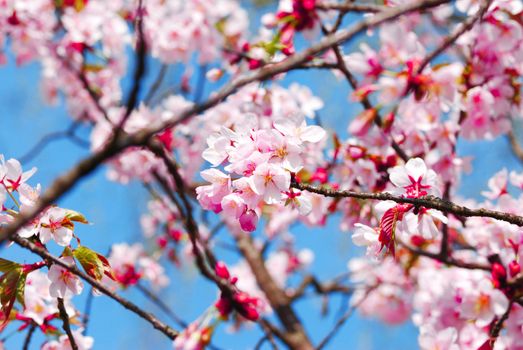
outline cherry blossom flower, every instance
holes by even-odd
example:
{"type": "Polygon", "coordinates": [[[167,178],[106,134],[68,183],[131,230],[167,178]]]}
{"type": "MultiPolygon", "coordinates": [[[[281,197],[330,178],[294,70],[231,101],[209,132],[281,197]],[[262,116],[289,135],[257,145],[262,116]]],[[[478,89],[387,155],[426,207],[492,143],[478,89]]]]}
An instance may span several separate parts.
{"type": "MultiPolygon", "coordinates": [[[[88,350],[92,349],[94,344],[94,340],[92,337],[83,335],[83,328],[79,328],[71,332],[78,350],[88,350]]],[[[72,348],[70,341],[67,334],[59,336],[58,340],[55,340],[47,342],[42,346],[42,350],[71,350],[72,348]]]]}
{"type": "Polygon", "coordinates": [[[56,241],[56,243],[62,246],[67,246],[70,242],[73,236],[73,232],[70,220],[67,217],[67,211],[61,208],[53,207],[46,211],[40,220],[39,236],[41,241],[45,244],[52,239],[56,241]]]}
{"type": "Polygon", "coordinates": [[[10,191],[17,191],[21,184],[25,183],[36,171],[38,169],[34,168],[28,171],[23,172],[21,165],[19,161],[15,159],[10,159],[5,162],[3,155],[0,155],[0,182],[4,187],[10,191]]]}
{"type": "Polygon", "coordinates": [[[368,226],[364,225],[360,223],[357,223],[354,225],[356,229],[355,229],[352,235],[352,241],[355,245],[360,246],[364,246],[368,247],[367,250],[367,255],[371,256],[376,255],[381,249],[381,245],[378,240],[378,233],[372,228],[368,226]]]}
{"type": "MultiPolygon", "coordinates": [[[[51,282],[49,289],[50,296],[54,298],[67,298],[71,296],[80,294],[83,289],[83,283],[80,278],[68,270],[61,266],[56,264],[54,264],[49,268],[48,277],[51,282]]],[[[60,260],[71,266],[74,266],[74,259],[71,257],[64,257],[60,260]]]]}
{"type": "Polygon", "coordinates": [[[460,311],[461,315],[469,319],[475,320],[477,326],[481,327],[488,326],[496,316],[501,316],[506,310],[508,305],[508,301],[505,295],[500,290],[494,289],[489,281],[485,279],[479,282],[475,289],[469,290],[463,299],[463,302],[460,311]]]}
{"type": "Polygon", "coordinates": [[[450,327],[438,332],[433,331],[435,330],[427,329],[429,327],[422,327],[420,332],[419,343],[421,349],[426,350],[460,350],[459,346],[457,343],[458,334],[455,328],[450,327]]]}
{"type": "Polygon", "coordinates": [[[27,277],[24,294],[25,307],[23,311],[23,316],[30,318],[39,325],[43,325],[45,320],[48,316],[58,312],[56,304],[56,299],[50,295],[50,288],[51,282],[46,274],[45,274],[40,271],[32,271],[27,277]]]}
{"type": "Polygon", "coordinates": [[[275,165],[265,163],[258,166],[249,179],[252,190],[259,195],[262,195],[265,201],[270,204],[273,203],[278,203],[282,198],[282,192],[288,190],[290,186],[290,173],[275,165]]]}
{"type": "Polygon", "coordinates": [[[390,176],[390,180],[395,186],[404,189],[396,191],[400,194],[404,194],[410,198],[416,198],[430,194],[438,195],[437,194],[439,190],[437,186],[437,175],[433,170],[427,169],[424,161],[420,158],[412,158],[403,166],[399,166],[392,168],[389,172],[390,176]]]}
{"type": "Polygon", "coordinates": [[[501,196],[508,193],[507,191],[508,179],[508,173],[507,169],[503,169],[494,175],[488,182],[488,186],[491,191],[482,191],[481,194],[487,198],[491,200],[497,199],[501,196]]]}

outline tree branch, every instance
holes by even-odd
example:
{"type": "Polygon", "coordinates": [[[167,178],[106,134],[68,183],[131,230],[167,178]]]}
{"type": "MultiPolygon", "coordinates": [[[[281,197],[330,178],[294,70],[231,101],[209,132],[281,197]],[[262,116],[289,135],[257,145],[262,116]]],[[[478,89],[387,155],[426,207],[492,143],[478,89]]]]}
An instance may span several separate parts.
{"type": "Polygon", "coordinates": [[[468,18],[460,26],[441,43],[439,47],[426,56],[417,69],[417,73],[415,75],[422,73],[424,69],[429,63],[455,43],[458,38],[471,29],[477,21],[481,19],[486,12],[492,0],[484,0],[484,1],[479,10],[472,16],[468,18]]]}
{"type": "Polygon", "coordinates": [[[286,332],[282,334],[284,342],[292,349],[313,349],[312,344],[305,331],[297,315],[290,304],[290,298],[278,286],[268,271],[260,254],[254,245],[250,236],[245,234],[236,237],[236,241],[238,246],[256,279],[257,283],[267,298],[271,306],[275,311],[279,319],[285,328],[286,332]]]}
{"type": "Polygon", "coordinates": [[[78,345],[77,345],[71,330],[70,326],[69,317],[65,308],[63,299],[61,298],[57,298],[57,304],[59,311],[59,316],[62,320],[63,324],[63,328],[67,335],[72,350],[78,350],[78,345]]]}
{"type": "Polygon", "coordinates": [[[29,350],[29,346],[32,339],[32,337],[36,328],[36,324],[33,322],[32,322],[28,329],[27,335],[26,335],[22,349],[25,350],[29,350]]]}
{"type": "Polygon", "coordinates": [[[38,156],[43,150],[46,146],[52,142],[61,138],[69,138],[72,142],[80,147],[85,148],[89,148],[89,142],[78,137],[75,132],[79,125],[80,125],[78,121],[74,121],[66,130],[52,132],[43,136],[32,148],[23,155],[17,158],[23,165],[38,156]]]}
{"type": "Polygon", "coordinates": [[[189,325],[184,321],[177,315],[174,312],[165,302],[155,294],[139,283],[136,286],[137,289],[152,302],[157,306],[166,314],[176,323],[181,327],[185,328],[189,325]]]}
{"type": "Polygon", "coordinates": [[[375,13],[389,10],[391,7],[379,5],[372,4],[354,3],[342,3],[344,4],[336,3],[323,2],[316,4],[316,8],[324,11],[335,10],[346,13],[347,12],[354,12],[375,13]]]}
{"type": "Polygon", "coordinates": [[[150,323],[153,327],[161,332],[171,339],[177,338],[178,332],[160,321],[154,316],[152,314],[145,311],[130,301],[122,297],[110,290],[104,285],[80,270],[76,266],[71,266],[48,252],[43,248],[36,245],[28,240],[15,235],[12,240],[20,246],[27,249],[43,258],[63,267],[72,273],[83,279],[102,293],[106,295],[120,304],[125,308],[131,311],[150,323]]]}
{"type": "Polygon", "coordinates": [[[494,349],[494,346],[497,339],[503,327],[504,322],[509,318],[510,313],[514,301],[510,299],[507,309],[503,315],[501,317],[492,327],[490,331],[490,338],[489,343],[492,349],[494,349]]]}
{"type": "Polygon", "coordinates": [[[513,128],[512,128],[508,131],[507,136],[508,138],[513,152],[516,157],[520,159],[519,160],[523,162],[523,149],[521,145],[519,144],[513,128]]]}
{"type": "Polygon", "coordinates": [[[422,256],[441,262],[447,265],[467,269],[477,269],[487,271],[491,270],[490,266],[486,264],[472,263],[465,262],[455,259],[450,256],[443,255],[440,253],[433,253],[407,245],[406,243],[400,241],[400,244],[412,253],[416,255],[422,256]]]}
{"type": "Polygon", "coordinates": [[[307,287],[312,286],[317,294],[324,294],[336,293],[349,294],[353,291],[352,288],[342,284],[336,279],[322,283],[315,276],[311,275],[306,275],[303,279],[300,284],[296,289],[290,296],[293,301],[302,297],[305,293],[307,287]]]}
{"type": "Polygon", "coordinates": [[[340,198],[352,198],[384,201],[389,200],[399,203],[405,203],[427,208],[433,209],[463,217],[486,217],[510,223],[522,227],[523,225],[523,217],[514,214],[481,208],[477,209],[471,209],[467,207],[458,205],[452,202],[446,201],[440,198],[432,196],[428,196],[417,198],[408,198],[396,196],[386,192],[378,193],[372,193],[358,192],[347,190],[334,190],[316,187],[306,184],[293,182],[291,186],[298,189],[322,195],[327,197],[340,198]]]}

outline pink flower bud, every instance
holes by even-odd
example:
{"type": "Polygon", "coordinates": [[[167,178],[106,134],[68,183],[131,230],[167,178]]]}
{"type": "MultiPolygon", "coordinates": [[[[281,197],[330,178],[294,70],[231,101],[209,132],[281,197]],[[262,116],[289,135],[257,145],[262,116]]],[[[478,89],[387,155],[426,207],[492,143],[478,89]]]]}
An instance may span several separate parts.
{"type": "Polygon", "coordinates": [[[215,268],[215,272],[217,276],[223,279],[229,280],[230,276],[230,274],[227,267],[224,262],[219,261],[218,263],[217,261],[215,268]]]}
{"type": "Polygon", "coordinates": [[[508,265],[510,276],[513,277],[520,273],[521,269],[521,267],[519,263],[515,260],[514,260],[508,265]]]}
{"type": "Polygon", "coordinates": [[[166,247],[168,242],[166,237],[162,236],[157,238],[157,244],[161,249],[162,247],[162,249],[166,247]]]}
{"type": "Polygon", "coordinates": [[[418,235],[412,235],[410,239],[412,244],[417,247],[421,247],[426,241],[422,236],[418,235]]]}
{"type": "Polygon", "coordinates": [[[179,230],[175,229],[171,229],[170,231],[169,229],[169,234],[170,238],[174,240],[176,242],[180,242],[183,237],[183,233],[179,230]]]}
{"type": "Polygon", "coordinates": [[[321,168],[317,168],[314,174],[312,175],[310,180],[313,181],[317,181],[323,184],[327,183],[328,179],[328,174],[326,169],[319,167],[321,168]]]}
{"type": "Polygon", "coordinates": [[[241,229],[247,232],[252,232],[256,229],[258,221],[258,217],[255,211],[253,210],[248,210],[242,214],[239,219],[241,229]]]}
{"type": "Polygon", "coordinates": [[[259,313],[256,309],[255,307],[249,305],[243,308],[241,314],[242,316],[251,321],[257,321],[259,317],[259,313]]]}
{"type": "Polygon", "coordinates": [[[215,306],[219,312],[221,316],[225,318],[226,317],[229,315],[232,310],[232,305],[229,299],[221,297],[215,304],[215,306]]]}
{"type": "Polygon", "coordinates": [[[501,264],[496,262],[492,264],[491,276],[492,276],[493,283],[496,288],[500,288],[502,284],[506,279],[507,276],[505,267],[501,264]]]}

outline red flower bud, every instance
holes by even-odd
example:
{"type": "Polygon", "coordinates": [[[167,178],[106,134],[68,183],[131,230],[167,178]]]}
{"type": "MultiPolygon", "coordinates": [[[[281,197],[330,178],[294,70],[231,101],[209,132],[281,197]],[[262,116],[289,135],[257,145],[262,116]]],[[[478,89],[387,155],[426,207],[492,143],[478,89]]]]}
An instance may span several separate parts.
{"type": "Polygon", "coordinates": [[[215,306],[219,312],[221,316],[225,318],[229,315],[232,310],[232,305],[229,299],[221,297],[215,304],[215,306]]]}
{"type": "Polygon", "coordinates": [[[259,317],[259,314],[255,307],[249,305],[249,306],[244,307],[240,312],[241,315],[247,319],[251,321],[257,321],[259,317]]]}
{"type": "Polygon", "coordinates": [[[414,235],[410,237],[412,238],[410,239],[412,244],[417,247],[421,247],[426,241],[422,236],[418,235],[414,235]]]}
{"type": "Polygon", "coordinates": [[[227,267],[224,262],[219,261],[221,262],[217,262],[215,268],[215,272],[217,276],[224,279],[229,280],[230,276],[230,274],[227,267]]]}
{"type": "Polygon", "coordinates": [[[164,248],[166,247],[168,242],[166,237],[162,236],[157,238],[157,243],[159,247],[163,249],[164,248]]]}
{"type": "Polygon", "coordinates": [[[501,287],[502,283],[506,281],[507,275],[505,267],[501,264],[495,261],[492,265],[491,274],[494,286],[497,288],[501,287]]]}
{"type": "Polygon", "coordinates": [[[519,263],[515,260],[514,260],[508,265],[510,276],[513,277],[520,273],[521,269],[521,267],[519,263]]]}

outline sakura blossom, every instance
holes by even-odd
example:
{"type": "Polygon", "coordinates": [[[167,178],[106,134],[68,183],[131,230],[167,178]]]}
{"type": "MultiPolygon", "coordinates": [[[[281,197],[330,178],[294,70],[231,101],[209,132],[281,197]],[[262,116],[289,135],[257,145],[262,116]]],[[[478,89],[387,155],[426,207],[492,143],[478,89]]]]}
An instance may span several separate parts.
{"type": "Polygon", "coordinates": [[[417,329],[418,348],[432,350],[523,349],[523,214],[522,132],[523,6],[520,0],[388,1],[378,3],[308,0],[285,0],[250,3],[233,0],[108,1],[96,0],[0,0],[0,65],[6,70],[3,102],[8,118],[2,121],[0,164],[0,348],[83,349],[112,347],[123,336],[134,344],[139,334],[149,341],[149,330],[128,332],[126,311],[135,314],[155,332],[165,335],[174,350],[231,347],[222,332],[236,332],[233,338],[248,347],[280,346],[291,349],[336,348],[362,340],[343,324],[353,312],[389,325],[411,324],[417,329]],[[109,316],[120,324],[98,338],[88,321],[109,316]],[[125,308],[112,316],[101,311],[92,295],[105,295],[125,308]],[[35,92],[12,84],[11,75],[19,82],[31,81],[35,92]],[[326,327],[310,330],[322,316],[326,327]],[[341,317],[332,312],[340,300],[341,317]],[[331,323],[337,326],[320,335],[331,323]]]}
{"type": "MultiPolygon", "coordinates": [[[[81,293],[83,288],[83,283],[78,277],[68,270],[61,266],[56,264],[54,264],[49,268],[48,277],[51,282],[49,286],[49,292],[51,297],[58,298],[62,298],[69,297],[73,295],[77,295],[81,293]]],[[[74,260],[70,257],[65,257],[60,260],[65,264],[74,265],[74,260]]]]}

